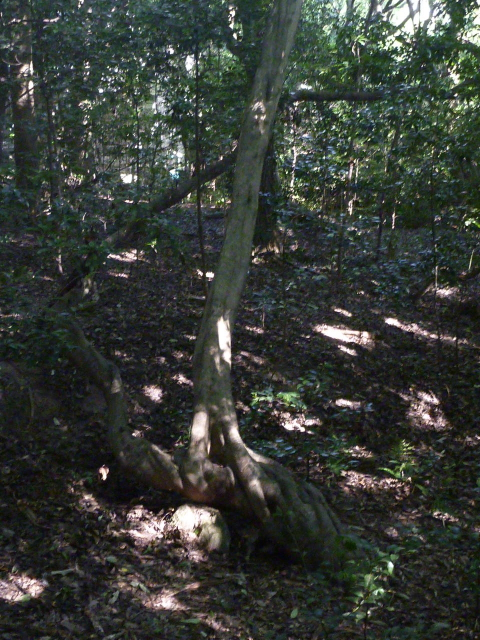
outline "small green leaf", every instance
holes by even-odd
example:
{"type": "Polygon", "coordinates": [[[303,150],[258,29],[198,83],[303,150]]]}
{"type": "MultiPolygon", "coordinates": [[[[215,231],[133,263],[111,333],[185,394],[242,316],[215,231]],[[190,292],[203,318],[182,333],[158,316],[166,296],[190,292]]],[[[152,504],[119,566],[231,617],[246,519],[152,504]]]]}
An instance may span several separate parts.
{"type": "Polygon", "coordinates": [[[298,608],[294,608],[291,613],[290,616],[291,619],[293,619],[297,618],[299,612],[298,608]]]}
{"type": "Polygon", "coordinates": [[[374,580],[374,575],[372,574],[366,574],[364,577],[364,583],[365,587],[369,587],[373,584],[374,580]]]}
{"type": "Polygon", "coordinates": [[[120,594],[120,593],[117,589],[110,598],[108,602],[109,602],[110,605],[115,603],[117,601],[120,594]]]}
{"type": "Polygon", "coordinates": [[[19,600],[19,602],[24,603],[29,602],[31,599],[32,601],[32,596],[29,594],[24,594],[19,600]]]}

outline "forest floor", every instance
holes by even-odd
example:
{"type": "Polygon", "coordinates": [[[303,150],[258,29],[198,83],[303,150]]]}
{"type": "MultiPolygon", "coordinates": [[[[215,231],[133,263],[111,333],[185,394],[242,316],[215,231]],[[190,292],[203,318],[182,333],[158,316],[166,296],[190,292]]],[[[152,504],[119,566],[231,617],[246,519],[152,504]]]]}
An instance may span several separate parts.
{"type": "MultiPolygon", "coordinates": [[[[10,360],[0,372],[0,594],[0,638],[4,640],[202,638],[257,640],[340,640],[359,638],[374,640],[480,639],[480,386],[479,277],[460,285],[441,280],[421,295],[412,295],[437,260],[445,274],[466,270],[474,239],[446,230],[438,236],[438,254],[433,253],[428,231],[398,231],[396,256],[374,261],[374,231],[357,224],[345,231],[341,278],[335,265],[339,237],[334,225],[304,215],[284,234],[284,252],[255,256],[235,331],[233,381],[243,435],[248,444],[279,460],[297,474],[320,486],[342,521],[372,546],[369,562],[340,582],[291,564],[255,542],[248,525],[226,513],[233,538],[229,554],[204,556],[163,535],[164,523],[181,501],[177,496],[146,489],[121,476],[105,441],[102,398],[54,350],[47,328],[32,319],[56,291],[53,266],[42,264],[33,237],[9,235],[0,251],[0,273],[19,273],[13,290],[5,285],[2,305],[4,349],[10,360]],[[9,406],[17,381],[22,405],[9,406]]],[[[97,347],[119,364],[129,399],[132,429],[171,451],[186,442],[192,407],[191,359],[203,304],[194,214],[185,210],[171,221],[178,226],[174,250],[168,250],[169,236],[157,253],[129,249],[110,256],[98,282],[99,301],[78,313],[80,322],[97,347]]],[[[213,268],[222,235],[222,221],[214,216],[206,220],[207,259],[213,268]]]]}

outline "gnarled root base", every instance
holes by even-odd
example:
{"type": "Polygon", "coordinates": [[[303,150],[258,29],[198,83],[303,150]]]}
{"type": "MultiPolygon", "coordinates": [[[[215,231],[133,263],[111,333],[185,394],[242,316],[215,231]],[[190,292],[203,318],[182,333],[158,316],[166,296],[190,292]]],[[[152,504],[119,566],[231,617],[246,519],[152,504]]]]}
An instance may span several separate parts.
{"type": "Polygon", "coordinates": [[[267,494],[271,517],[261,524],[262,530],[270,540],[292,558],[309,567],[313,567],[323,564],[329,564],[334,568],[338,568],[346,557],[342,541],[342,528],[339,521],[326,502],[322,493],[312,485],[302,481],[295,480],[287,470],[280,465],[269,461],[260,464],[262,471],[267,477],[270,490],[267,494]]]}
{"type": "Polygon", "coordinates": [[[188,451],[173,457],[146,440],[133,437],[129,429],[123,387],[118,369],[101,355],[86,339],[81,328],[69,313],[63,310],[57,317],[66,333],[69,357],[103,392],[107,406],[107,420],[109,441],[114,453],[126,472],[149,485],[161,490],[176,491],[191,500],[238,511],[258,524],[264,535],[286,554],[310,567],[329,562],[334,569],[340,566],[345,555],[342,542],[342,530],[338,520],[327,504],[321,492],[310,484],[296,481],[286,469],[277,463],[245,448],[242,441],[238,443],[238,455],[232,449],[221,456],[230,463],[220,464],[214,463],[207,457],[200,460],[190,459],[188,451]],[[237,462],[241,452],[248,464],[237,462]]]}

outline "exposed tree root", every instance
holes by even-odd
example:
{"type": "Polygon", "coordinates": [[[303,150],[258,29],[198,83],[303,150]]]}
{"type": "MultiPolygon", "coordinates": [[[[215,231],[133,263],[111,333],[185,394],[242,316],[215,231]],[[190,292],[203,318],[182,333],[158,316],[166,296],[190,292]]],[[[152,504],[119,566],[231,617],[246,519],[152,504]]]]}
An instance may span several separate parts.
{"type": "Polygon", "coordinates": [[[330,563],[335,567],[339,566],[343,560],[342,539],[342,528],[337,518],[328,505],[322,493],[312,485],[294,479],[288,471],[279,464],[270,462],[261,466],[268,478],[269,484],[274,490],[275,495],[271,509],[272,516],[262,527],[266,534],[279,547],[294,558],[309,566],[315,566],[322,562],[330,563]]]}
{"type": "Polygon", "coordinates": [[[187,450],[173,457],[145,439],[134,437],[129,429],[125,395],[118,368],[100,354],[86,338],[81,328],[68,310],[51,309],[54,321],[60,323],[64,331],[68,358],[102,391],[106,401],[108,438],[113,452],[127,475],[160,490],[174,491],[193,501],[235,510],[257,523],[265,537],[285,553],[309,566],[329,561],[336,566],[341,560],[341,526],[319,490],[304,482],[299,482],[281,465],[246,448],[240,440],[243,456],[233,447],[225,457],[233,461],[230,466],[213,463],[208,457],[192,458],[187,450]]]}

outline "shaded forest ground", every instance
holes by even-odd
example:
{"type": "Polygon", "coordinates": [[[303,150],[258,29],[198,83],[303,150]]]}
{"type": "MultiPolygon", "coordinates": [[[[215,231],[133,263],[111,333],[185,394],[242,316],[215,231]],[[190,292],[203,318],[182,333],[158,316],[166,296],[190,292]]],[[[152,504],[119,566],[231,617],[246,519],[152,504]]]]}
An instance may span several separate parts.
{"type": "MultiPolygon", "coordinates": [[[[229,556],[203,557],[162,534],[170,513],[180,502],[175,496],[151,491],[121,477],[107,447],[102,422],[103,402],[92,387],[49,350],[48,327],[30,319],[55,294],[53,264],[43,265],[31,235],[6,234],[0,256],[2,273],[17,267],[17,279],[4,281],[2,303],[4,349],[14,367],[1,371],[0,484],[0,639],[98,638],[341,639],[480,638],[480,553],[479,532],[480,450],[479,315],[477,278],[459,288],[447,277],[466,268],[475,240],[444,229],[436,259],[442,267],[440,285],[414,300],[413,294],[432,267],[433,254],[429,232],[399,231],[396,257],[374,262],[375,231],[358,223],[347,230],[341,280],[334,275],[339,233],[333,224],[301,214],[284,234],[284,253],[259,255],[254,260],[235,334],[233,379],[245,441],[322,487],[341,519],[379,551],[366,567],[357,567],[341,585],[291,565],[256,542],[249,526],[231,515],[232,545],[229,556]],[[28,381],[28,390],[15,390],[15,379],[28,381]]],[[[202,310],[202,293],[194,215],[187,208],[177,215],[179,232],[172,251],[168,236],[157,254],[129,248],[110,257],[98,280],[99,301],[78,314],[82,324],[97,346],[119,364],[129,398],[133,430],[170,450],[186,441],[192,404],[191,359],[202,310]]],[[[213,266],[222,236],[222,222],[214,217],[206,221],[207,258],[213,266]]]]}

